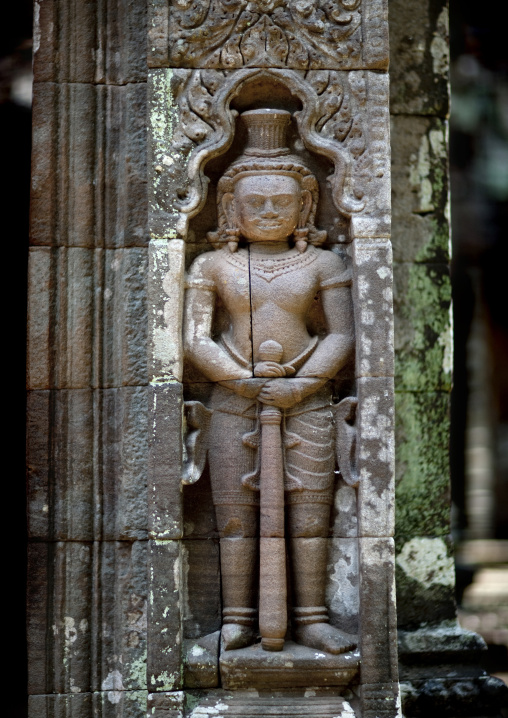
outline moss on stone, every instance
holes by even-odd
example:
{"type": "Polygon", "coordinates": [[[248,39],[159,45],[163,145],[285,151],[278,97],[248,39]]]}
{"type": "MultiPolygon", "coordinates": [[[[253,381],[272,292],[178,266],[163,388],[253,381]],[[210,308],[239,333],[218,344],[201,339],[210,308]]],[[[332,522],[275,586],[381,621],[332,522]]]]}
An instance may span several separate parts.
{"type": "Polygon", "coordinates": [[[446,535],[449,531],[449,463],[448,452],[449,430],[449,395],[443,392],[431,392],[427,393],[396,393],[395,399],[396,415],[396,534],[408,536],[427,536],[446,535]]]}
{"type": "Polygon", "coordinates": [[[420,391],[449,390],[451,386],[451,346],[450,315],[451,289],[447,265],[429,265],[403,264],[394,266],[395,350],[396,354],[395,375],[395,386],[397,391],[420,391]]]}
{"type": "Polygon", "coordinates": [[[448,220],[444,217],[439,215],[431,215],[426,218],[427,222],[428,241],[424,246],[420,248],[415,257],[415,262],[420,263],[437,262],[448,263],[449,255],[450,232],[448,220]]]}

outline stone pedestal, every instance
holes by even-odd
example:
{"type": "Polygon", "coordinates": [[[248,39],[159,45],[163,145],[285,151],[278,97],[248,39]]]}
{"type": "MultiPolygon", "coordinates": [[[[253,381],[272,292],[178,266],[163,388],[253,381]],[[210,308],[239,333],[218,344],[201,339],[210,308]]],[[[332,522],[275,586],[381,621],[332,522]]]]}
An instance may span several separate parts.
{"type": "Polygon", "coordinates": [[[266,653],[259,643],[243,649],[222,652],[219,659],[221,680],[224,689],[239,690],[251,688],[265,690],[269,688],[294,688],[340,686],[348,686],[354,681],[359,669],[360,655],[358,651],[335,655],[298,645],[288,641],[281,652],[266,653]]]}

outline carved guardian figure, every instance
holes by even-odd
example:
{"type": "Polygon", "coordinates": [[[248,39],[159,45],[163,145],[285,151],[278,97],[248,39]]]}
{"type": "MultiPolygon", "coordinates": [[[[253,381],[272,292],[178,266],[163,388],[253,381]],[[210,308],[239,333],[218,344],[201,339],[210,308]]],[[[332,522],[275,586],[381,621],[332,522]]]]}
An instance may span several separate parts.
{"type": "MultiPolygon", "coordinates": [[[[223,612],[222,643],[224,650],[243,648],[255,642],[259,629],[264,650],[282,651],[288,630],[287,595],[292,606],[291,625],[294,639],[299,644],[336,654],[354,649],[355,639],[330,625],[325,600],[327,547],[336,462],[336,441],[341,442],[343,478],[355,483],[344,455],[351,452],[354,432],[349,424],[356,400],[349,398],[333,406],[330,382],[348,361],[355,341],[349,271],[338,255],[321,247],[327,236],[314,225],[318,200],[318,182],[309,169],[286,146],[286,134],[292,115],[284,111],[265,109],[245,112],[240,116],[250,135],[244,153],[228,169],[218,184],[218,229],[208,237],[216,251],[203,253],[192,263],[187,280],[184,332],[185,356],[214,386],[207,411],[194,405],[189,425],[198,430],[209,422],[206,443],[220,542],[223,612]],[[326,335],[317,337],[308,328],[308,314],[319,292],[326,323],[326,335]],[[229,319],[219,332],[214,329],[214,317],[219,306],[229,319]],[[286,575],[286,552],[289,556],[289,579],[286,575]]],[[[192,467],[187,482],[198,479],[202,467],[192,467]]],[[[197,454],[197,441],[188,450],[197,454]]]]}

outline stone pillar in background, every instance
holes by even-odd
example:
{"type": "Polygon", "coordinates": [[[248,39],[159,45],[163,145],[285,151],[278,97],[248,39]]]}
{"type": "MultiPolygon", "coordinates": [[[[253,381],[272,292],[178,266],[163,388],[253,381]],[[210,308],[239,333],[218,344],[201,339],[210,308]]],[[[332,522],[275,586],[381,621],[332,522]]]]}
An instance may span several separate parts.
{"type": "MultiPolygon", "coordinates": [[[[161,92],[169,113],[151,115],[153,133],[164,143],[176,104],[171,97],[167,34],[168,2],[153,0],[149,21],[144,0],[36,0],[34,42],[34,111],[28,396],[29,542],[29,718],[143,718],[150,693],[149,715],[181,716],[183,671],[178,643],[169,646],[163,635],[182,636],[182,628],[211,632],[219,626],[218,607],[197,589],[201,583],[218,589],[218,550],[211,515],[197,511],[196,501],[182,498],[179,487],[182,453],[181,364],[166,359],[181,354],[177,321],[181,311],[183,242],[179,235],[155,234],[150,252],[153,276],[170,289],[168,307],[147,302],[148,246],[147,149],[147,36],[153,70],[152,97],[161,92]],[[166,318],[163,358],[156,373],[148,373],[146,359],[148,318],[166,318]],[[159,578],[150,617],[149,665],[163,665],[162,672],[147,674],[148,565],[159,578]],[[149,466],[149,411],[156,412],[156,461],[149,466]],[[198,624],[194,616],[205,616],[209,622],[198,624]]],[[[397,465],[396,545],[402,696],[407,717],[439,709],[444,716],[488,714],[494,684],[476,667],[481,640],[456,628],[448,510],[448,396],[451,366],[449,317],[446,118],[448,105],[446,9],[441,0],[427,3],[390,0],[395,313],[397,465]]],[[[357,540],[350,526],[341,527],[344,548],[357,540]]],[[[376,64],[376,32],[365,60],[376,64]]],[[[197,142],[207,127],[193,125],[197,142]]],[[[343,568],[352,559],[344,554],[343,568]]]]}
{"type": "Polygon", "coordinates": [[[389,0],[392,138],[392,235],[394,267],[396,454],[396,574],[401,692],[405,715],[423,715],[430,711],[445,716],[498,714],[503,685],[477,666],[485,643],[479,635],[459,628],[456,617],[453,547],[450,532],[449,457],[449,395],[452,379],[451,289],[449,276],[450,234],[448,163],[448,3],[438,0],[418,4],[389,0]]]}
{"type": "Polygon", "coordinates": [[[146,297],[147,256],[146,129],[146,11],[143,3],[35,1],[34,66],[34,108],[28,358],[29,668],[30,718],[45,716],[143,716],[146,704],[147,517],[146,478],[147,442],[146,297]]]}

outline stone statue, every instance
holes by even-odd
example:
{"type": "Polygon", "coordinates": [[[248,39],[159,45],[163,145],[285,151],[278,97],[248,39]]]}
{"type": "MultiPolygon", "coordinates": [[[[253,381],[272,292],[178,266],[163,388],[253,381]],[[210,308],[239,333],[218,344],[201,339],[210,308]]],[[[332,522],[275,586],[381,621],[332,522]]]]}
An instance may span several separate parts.
{"type": "Polygon", "coordinates": [[[287,630],[287,595],[292,607],[291,625],[296,643],[335,654],[354,649],[355,639],[330,625],[325,600],[327,541],[334,485],[336,429],[333,412],[345,402],[350,411],[352,398],[333,406],[330,382],[346,363],[355,344],[350,274],[339,255],[319,247],[327,236],[314,225],[318,200],[318,182],[307,166],[286,147],[286,132],[292,117],[288,112],[261,108],[240,115],[248,130],[248,143],[243,155],[230,166],[218,184],[218,231],[207,235],[216,251],[204,253],[194,261],[188,273],[184,325],[185,356],[214,386],[209,404],[208,458],[220,541],[223,611],[222,642],[224,651],[246,647],[257,640],[257,603],[262,646],[267,651],[282,651],[287,630]],[[312,336],[307,325],[308,313],[319,292],[326,321],[326,336],[312,336]],[[217,333],[213,318],[220,305],[229,319],[217,333]],[[286,551],[289,556],[290,580],[286,580],[286,551]]]}

